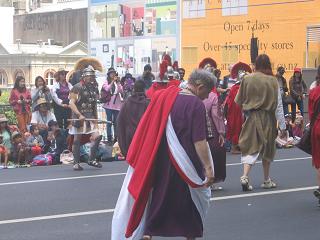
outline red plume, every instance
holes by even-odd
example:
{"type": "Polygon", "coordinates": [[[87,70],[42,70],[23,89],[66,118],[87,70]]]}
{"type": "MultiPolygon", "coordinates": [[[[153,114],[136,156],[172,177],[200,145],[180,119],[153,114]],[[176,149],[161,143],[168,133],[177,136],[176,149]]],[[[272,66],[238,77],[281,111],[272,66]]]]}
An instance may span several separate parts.
{"type": "Polygon", "coordinates": [[[168,66],[172,66],[172,62],[171,57],[167,54],[165,54],[162,59],[162,61],[167,61],[168,65],[168,66]]]}
{"type": "Polygon", "coordinates": [[[167,71],[167,67],[169,66],[169,62],[168,61],[164,59],[160,65],[160,71],[159,76],[162,81],[164,77],[164,76],[167,71]]]}

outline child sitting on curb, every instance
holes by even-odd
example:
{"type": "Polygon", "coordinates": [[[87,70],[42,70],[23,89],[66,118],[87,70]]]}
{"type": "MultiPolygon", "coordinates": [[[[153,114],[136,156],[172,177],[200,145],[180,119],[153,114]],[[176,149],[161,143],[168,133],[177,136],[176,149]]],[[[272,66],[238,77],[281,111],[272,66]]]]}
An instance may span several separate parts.
{"type": "Polygon", "coordinates": [[[19,132],[14,132],[12,135],[13,146],[12,157],[15,163],[19,165],[28,163],[30,159],[30,149],[27,145],[21,133],[19,132]]]}
{"type": "Polygon", "coordinates": [[[44,145],[44,141],[41,135],[40,134],[39,128],[35,125],[32,125],[30,128],[30,130],[31,136],[28,137],[26,142],[27,146],[31,148],[31,152],[33,157],[41,154],[42,152],[42,148],[44,145]]]}

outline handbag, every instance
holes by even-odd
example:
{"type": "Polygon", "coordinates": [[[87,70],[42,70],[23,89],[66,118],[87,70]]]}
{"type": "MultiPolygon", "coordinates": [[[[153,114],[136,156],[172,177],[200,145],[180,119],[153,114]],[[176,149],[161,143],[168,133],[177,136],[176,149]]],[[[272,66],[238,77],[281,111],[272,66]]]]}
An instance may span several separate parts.
{"type": "Polygon", "coordinates": [[[312,155],[312,142],[311,135],[313,126],[320,112],[320,99],[316,105],[316,108],[311,120],[309,127],[305,129],[304,133],[300,141],[297,145],[298,148],[307,153],[311,155],[312,155]]]}
{"type": "Polygon", "coordinates": [[[296,102],[292,96],[290,95],[285,95],[282,97],[282,101],[287,104],[295,104],[296,102]]]}
{"type": "Polygon", "coordinates": [[[60,162],[61,160],[62,164],[64,164],[68,165],[73,164],[74,160],[74,158],[73,153],[68,150],[64,150],[60,155],[60,162]]]}

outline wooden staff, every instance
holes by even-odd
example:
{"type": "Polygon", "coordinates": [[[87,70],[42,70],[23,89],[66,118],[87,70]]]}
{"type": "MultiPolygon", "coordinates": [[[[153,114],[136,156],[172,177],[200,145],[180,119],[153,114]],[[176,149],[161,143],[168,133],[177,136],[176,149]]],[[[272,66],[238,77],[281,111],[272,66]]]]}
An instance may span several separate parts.
{"type": "MultiPolygon", "coordinates": [[[[88,118],[84,119],[84,121],[88,121],[97,122],[99,124],[104,124],[108,123],[113,124],[112,122],[106,120],[94,119],[86,119],[88,118]]],[[[68,119],[66,120],[70,122],[73,121],[80,121],[80,119],[68,119]]]]}

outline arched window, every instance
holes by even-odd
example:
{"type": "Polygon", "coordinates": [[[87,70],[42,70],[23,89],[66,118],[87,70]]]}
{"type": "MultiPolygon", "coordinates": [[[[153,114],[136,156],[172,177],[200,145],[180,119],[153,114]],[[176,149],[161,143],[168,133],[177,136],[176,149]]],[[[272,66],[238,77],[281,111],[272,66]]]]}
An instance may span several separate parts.
{"type": "Polygon", "coordinates": [[[1,69],[0,70],[0,86],[7,86],[8,82],[8,76],[5,70],[1,69]]]}
{"type": "Polygon", "coordinates": [[[14,82],[15,80],[18,76],[20,76],[24,78],[25,78],[25,75],[22,69],[17,69],[16,71],[15,69],[14,78],[14,82]]]}
{"type": "Polygon", "coordinates": [[[52,69],[50,69],[46,71],[44,75],[45,79],[46,82],[48,86],[52,86],[54,82],[54,77],[55,71],[52,69]]]}

